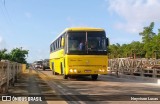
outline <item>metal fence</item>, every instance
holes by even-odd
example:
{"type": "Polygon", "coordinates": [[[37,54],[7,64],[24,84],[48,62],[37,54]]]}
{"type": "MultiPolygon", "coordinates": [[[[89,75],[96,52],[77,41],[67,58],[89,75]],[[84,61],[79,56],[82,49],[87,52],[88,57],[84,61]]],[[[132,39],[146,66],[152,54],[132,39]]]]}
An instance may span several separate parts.
{"type": "Polygon", "coordinates": [[[138,59],[122,58],[116,58],[114,59],[109,59],[109,73],[112,74],[116,74],[118,77],[118,74],[135,75],[143,76],[154,77],[160,77],[160,60],[156,59],[138,59]]]}
{"type": "Polygon", "coordinates": [[[0,93],[6,93],[8,90],[9,86],[14,85],[14,83],[18,80],[16,79],[20,76],[20,72],[21,74],[23,67],[22,69],[22,64],[20,64],[15,62],[11,62],[7,61],[3,62],[0,61],[0,93]]]}

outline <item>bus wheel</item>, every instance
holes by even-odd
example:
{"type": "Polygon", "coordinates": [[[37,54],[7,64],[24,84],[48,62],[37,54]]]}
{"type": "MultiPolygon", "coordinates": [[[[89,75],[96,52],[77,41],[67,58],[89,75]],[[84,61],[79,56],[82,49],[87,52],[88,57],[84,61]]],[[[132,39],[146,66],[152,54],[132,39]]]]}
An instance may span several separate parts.
{"type": "Polygon", "coordinates": [[[55,73],[52,69],[52,74],[55,75],[55,73]]]}
{"type": "Polygon", "coordinates": [[[64,79],[68,79],[68,75],[65,75],[64,73],[63,78],[64,79]]]}
{"type": "Polygon", "coordinates": [[[98,76],[98,74],[94,75],[91,75],[92,80],[97,80],[98,76]]]}
{"type": "Polygon", "coordinates": [[[55,75],[56,74],[55,71],[54,67],[54,63],[52,61],[52,74],[55,75]]]}

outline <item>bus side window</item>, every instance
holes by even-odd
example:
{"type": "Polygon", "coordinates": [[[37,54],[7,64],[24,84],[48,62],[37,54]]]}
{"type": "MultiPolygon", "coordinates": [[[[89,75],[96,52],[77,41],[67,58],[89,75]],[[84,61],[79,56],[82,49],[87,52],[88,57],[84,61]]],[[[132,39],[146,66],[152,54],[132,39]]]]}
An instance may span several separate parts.
{"type": "Polygon", "coordinates": [[[52,43],[50,46],[50,52],[52,52],[52,43]]]}

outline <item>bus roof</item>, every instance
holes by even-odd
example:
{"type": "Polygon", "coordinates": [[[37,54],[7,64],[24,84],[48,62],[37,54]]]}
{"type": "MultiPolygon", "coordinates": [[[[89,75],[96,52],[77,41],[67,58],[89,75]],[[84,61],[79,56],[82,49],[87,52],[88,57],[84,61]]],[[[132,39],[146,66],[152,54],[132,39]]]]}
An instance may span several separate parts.
{"type": "Polygon", "coordinates": [[[59,36],[55,38],[51,43],[51,44],[64,33],[68,31],[103,31],[105,30],[101,28],[97,28],[87,27],[69,27],[71,28],[67,28],[58,35],[59,36]]]}
{"type": "Polygon", "coordinates": [[[70,27],[72,28],[67,28],[66,31],[103,31],[105,30],[101,28],[97,28],[85,27],[70,27]]]}

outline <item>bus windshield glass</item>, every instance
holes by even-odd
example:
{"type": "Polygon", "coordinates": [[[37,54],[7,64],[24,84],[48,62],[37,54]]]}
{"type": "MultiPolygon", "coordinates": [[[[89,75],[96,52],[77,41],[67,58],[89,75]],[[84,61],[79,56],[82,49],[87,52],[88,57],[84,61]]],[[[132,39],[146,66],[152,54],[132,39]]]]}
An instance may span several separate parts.
{"type": "Polygon", "coordinates": [[[107,54],[106,49],[107,48],[106,45],[106,39],[105,32],[103,31],[96,31],[92,32],[69,32],[68,35],[68,54],[84,54],[82,55],[87,54],[85,55],[90,54],[88,55],[93,54],[93,55],[96,54],[94,55],[100,54],[98,55],[103,55],[107,54]]]}

